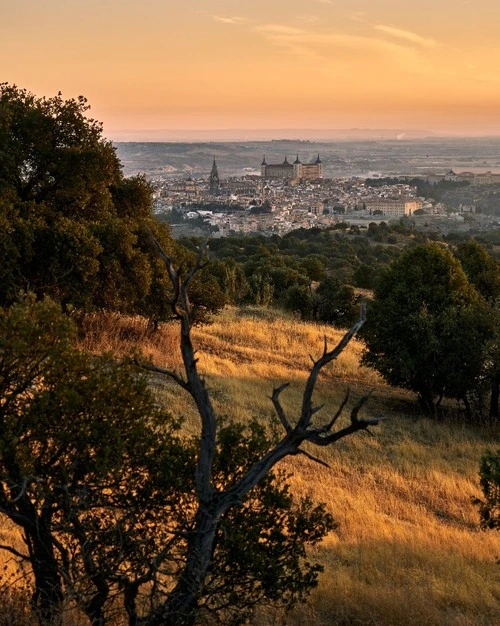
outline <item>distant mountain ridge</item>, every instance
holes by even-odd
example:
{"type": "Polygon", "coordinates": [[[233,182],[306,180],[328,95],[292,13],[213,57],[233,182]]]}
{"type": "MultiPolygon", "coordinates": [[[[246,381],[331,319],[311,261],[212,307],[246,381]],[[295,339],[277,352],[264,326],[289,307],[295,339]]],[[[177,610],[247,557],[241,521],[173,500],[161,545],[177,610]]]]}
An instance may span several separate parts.
{"type": "Polygon", "coordinates": [[[115,142],[157,142],[170,141],[177,142],[220,141],[260,141],[283,140],[300,141],[315,140],[313,141],[380,139],[419,139],[440,136],[435,131],[412,129],[366,129],[352,128],[350,129],[223,129],[201,130],[176,129],[140,130],[132,131],[118,130],[110,134],[115,142]]]}

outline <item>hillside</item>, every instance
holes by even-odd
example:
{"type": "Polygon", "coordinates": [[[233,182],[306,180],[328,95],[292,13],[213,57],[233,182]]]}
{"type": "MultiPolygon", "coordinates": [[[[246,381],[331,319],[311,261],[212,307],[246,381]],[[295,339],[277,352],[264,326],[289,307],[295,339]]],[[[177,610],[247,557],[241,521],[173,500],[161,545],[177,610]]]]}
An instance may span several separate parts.
{"type": "MultiPolygon", "coordinates": [[[[364,411],[368,415],[385,415],[390,417],[369,436],[363,433],[341,441],[337,446],[320,450],[318,455],[331,466],[326,468],[299,456],[282,463],[295,492],[325,502],[339,526],[311,556],[323,564],[326,570],[309,602],[286,617],[263,609],[256,619],[257,624],[373,625],[388,626],[419,625],[488,626],[500,622],[500,538],[497,533],[478,531],[478,515],[469,498],[479,494],[478,465],[483,451],[496,445],[499,434],[486,429],[472,429],[460,423],[437,423],[421,417],[409,393],[389,388],[373,371],[358,366],[362,345],[356,340],[319,382],[317,403],[325,404],[324,415],[336,407],[349,385],[352,403],[371,388],[374,392],[364,411]]],[[[269,421],[273,411],[268,396],[276,383],[291,382],[282,398],[291,415],[298,409],[302,387],[309,365],[309,354],[317,355],[322,347],[325,334],[333,345],[341,333],[329,327],[303,323],[269,310],[255,309],[226,309],[211,325],[195,329],[194,339],[199,351],[200,364],[219,412],[243,420],[253,415],[269,421]]],[[[84,347],[93,351],[112,350],[120,354],[131,347],[140,348],[159,365],[180,367],[176,326],[165,325],[158,334],[146,337],[142,322],[111,317],[89,319],[84,347]]],[[[176,414],[185,415],[187,431],[196,432],[197,416],[187,399],[172,382],[155,379],[159,397],[176,414]]]]}

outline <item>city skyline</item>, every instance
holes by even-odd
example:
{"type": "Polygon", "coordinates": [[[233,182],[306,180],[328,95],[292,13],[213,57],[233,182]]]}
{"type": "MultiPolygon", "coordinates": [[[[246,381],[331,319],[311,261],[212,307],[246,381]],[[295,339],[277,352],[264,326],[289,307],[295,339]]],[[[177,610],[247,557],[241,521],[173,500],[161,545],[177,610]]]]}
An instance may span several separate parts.
{"type": "Polygon", "coordinates": [[[91,115],[103,122],[105,135],[113,139],[156,140],[174,138],[181,128],[189,132],[246,129],[250,134],[260,129],[311,129],[413,129],[453,135],[500,135],[500,47],[496,30],[500,19],[500,6],[496,0],[456,0],[405,2],[398,0],[365,0],[354,4],[345,0],[278,0],[273,3],[256,0],[250,4],[228,0],[194,0],[173,5],[155,0],[146,0],[140,5],[129,0],[87,1],[85,5],[49,0],[42,5],[31,0],[20,0],[2,7],[0,50],[0,77],[40,95],[51,96],[61,91],[65,98],[86,95],[92,107],[91,115]]]}

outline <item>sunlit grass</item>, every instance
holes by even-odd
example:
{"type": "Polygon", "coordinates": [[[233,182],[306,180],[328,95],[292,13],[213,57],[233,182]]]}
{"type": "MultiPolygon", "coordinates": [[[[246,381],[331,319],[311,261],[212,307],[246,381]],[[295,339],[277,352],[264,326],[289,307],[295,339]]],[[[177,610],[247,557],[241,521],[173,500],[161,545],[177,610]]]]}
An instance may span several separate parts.
{"type": "MultiPolygon", "coordinates": [[[[387,387],[376,373],[358,365],[363,346],[355,339],[338,361],[326,369],[317,386],[316,403],[326,405],[316,418],[320,423],[335,409],[349,386],[351,390],[350,406],[371,388],[375,391],[363,410],[365,416],[384,415],[390,417],[370,434],[360,433],[330,448],[308,449],[329,464],[329,469],[300,456],[285,460],[280,467],[291,475],[290,481],[296,495],[311,495],[315,500],[325,502],[339,527],[312,554],[326,569],[309,601],[286,616],[263,609],[256,618],[255,624],[408,626],[412,625],[489,626],[500,624],[500,533],[478,531],[478,515],[470,497],[480,495],[478,476],[479,459],[487,447],[494,447],[498,432],[482,428],[473,429],[458,423],[436,423],[420,416],[409,393],[387,387]]],[[[298,415],[303,385],[310,365],[310,354],[316,357],[322,353],[324,336],[332,347],[343,333],[330,327],[308,324],[261,309],[227,309],[209,325],[194,329],[193,340],[198,350],[200,372],[205,376],[218,412],[244,421],[253,415],[267,421],[274,415],[269,397],[274,385],[290,381],[290,388],[283,393],[283,403],[291,419],[298,415]]],[[[139,348],[158,365],[181,371],[177,326],[165,325],[157,334],[149,335],[141,319],[99,318],[88,319],[83,347],[94,352],[109,351],[124,355],[131,347],[139,348]]],[[[174,414],[185,416],[187,430],[194,433],[198,427],[198,415],[187,395],[170,381],[153,378],[159,396],[174,414]]]]}

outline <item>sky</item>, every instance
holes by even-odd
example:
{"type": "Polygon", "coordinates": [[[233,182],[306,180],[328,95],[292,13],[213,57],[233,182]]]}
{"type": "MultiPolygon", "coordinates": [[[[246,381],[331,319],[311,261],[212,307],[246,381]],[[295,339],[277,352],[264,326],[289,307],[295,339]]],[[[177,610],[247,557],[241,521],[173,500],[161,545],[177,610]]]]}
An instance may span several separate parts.
{"type": "Polygon", "coordinates": [[[38,95],[51,96],[61,91],[64,97],[87,96],[93,117],[103,122],[105,134],[111,138],[159,138],[170,129],[314,129],[383,128],[422,129],[440,133],[472,135],[500,135],[500,0],[231,0],[85,0],[0,0],[0,80],[24,87],[38,95]]]}

